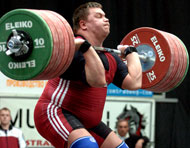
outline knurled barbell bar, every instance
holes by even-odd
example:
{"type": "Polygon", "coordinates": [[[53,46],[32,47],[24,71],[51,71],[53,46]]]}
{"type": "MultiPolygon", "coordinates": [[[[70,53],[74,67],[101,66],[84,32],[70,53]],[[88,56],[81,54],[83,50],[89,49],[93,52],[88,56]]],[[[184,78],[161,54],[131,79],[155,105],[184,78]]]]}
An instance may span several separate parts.
{"type": "MultiPolygon", "coordinates": [[[[72,30],[69,24],[62,16],[55,12],[47,10],[21,9],[17,9],[9,12],[0,19],[0,33],[4,35],[0,35],[0,71],[10,78],[17,80],[47,80],[58,76],[65,72],[65,71],[69,66],[73,58],[75,50],[74,37],[72,30]]],[[[124,37],[120,44],[131,45],[136,47],[140,58],[143,71],[143,82],[142,89],[150,90],[156,92],[165,92],[177,87],[183,80],[186,76],[189,65],[189,59],[186,47],[180,39],[172,34],[148,27],[141,27],[132,31],[124,37]]],[[[94,47],[95,50],[113,52],[120,54],[120,50],[102,47],[94,47]]]]}
{"type": "MultiPolygon", "coordinates": [[[[152,62],[154,63],[155,61],[155,57],[149,54],[148,56],[148,54],[144,52],[145,53],[138,54],[139,57],[141,61],[149,63],[152,62]]],[[[117,49],[110,48],[104,47],[93,46],[93,47],[96,51],[113,52],[119,55],[121,55],[121,51],[117,49]]],[[[145,68],[144,66],[143,68],[145,68]]],[[[144,69],[143,71],[145,71],[144,69]]]]}

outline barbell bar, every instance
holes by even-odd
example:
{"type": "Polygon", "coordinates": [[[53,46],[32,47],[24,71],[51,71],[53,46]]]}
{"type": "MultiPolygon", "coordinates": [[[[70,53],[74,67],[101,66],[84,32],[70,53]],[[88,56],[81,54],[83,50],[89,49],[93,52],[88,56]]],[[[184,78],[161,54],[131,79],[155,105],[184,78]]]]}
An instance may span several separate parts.
{"type": "MultiPolygon", "coordinates": [[[[72,61],[75,52],[74,37],[72,30],[68,22],[58,13],[48,10],[20,9],[15,9],[4,15],[0,20],[0,33],[4,35],[0,35],[0,68],[1,72],[10,78],[17,80],[45,80],[54,78],[64,73],[72,61]]],[[[137,49],[143,70],[142,89],[150,90],[156,92],[164,92],[169,91],[179,86],[186,76],[189,65],[189,58],[187,50],[183,42],[175,35],[156,29],[148,27],[142,27],[134,30],[127,34],[122,40],[120,44],[123,45],[132,45],[137,49]]],[[[102,47],[94,47],[96,51],[113,52],[120,54],[120,51],[115,49],[102,47]]]]}
{"type": "MultiPolygon", "coordinates": [[[[96,51],[100,51],[113,52],[119,55],[121,55],[121,51],[117,49],[110,48],[104,47],[93,46],[93,47],[96,51]]],[[[140,53],[142,54],[138,54],[139,57],[141,61],[145,62],[149,62],[151,60],[153,62],[155,62],[155,58],[151,58],[151,57],[150,53],[149,55],[146,53],[140,53]]]]}

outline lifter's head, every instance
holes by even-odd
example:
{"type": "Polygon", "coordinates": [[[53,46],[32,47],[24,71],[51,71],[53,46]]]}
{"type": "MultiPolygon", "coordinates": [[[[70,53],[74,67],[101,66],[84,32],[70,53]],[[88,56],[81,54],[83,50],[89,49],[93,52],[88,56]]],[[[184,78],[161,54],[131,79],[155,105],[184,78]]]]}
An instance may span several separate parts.
{"type": "Polygon", "coordinates": [[[102,9],[102,5],[96,2],[89,2],[79,6],[74,12],[73,17],[73,30],[75,34],[79,34],[90,37],[96,39],[96,38],[101,40],[103,41],[107,36],[109,34],[110,28],[109,20],[107,19],[103,10],[102,9]]]}
{"type": "Polygon", "coordinates": [[[83,4],[78,7],[74,12],[72,20],[73,20],[73,31],[75,32],[79,29],[80,25],[79,24],[80,20],[87,20],[87,16],[89,15],[89,8],[98,8],[102,9],[102,5],[96,2],[90,2],[83,4]]]}

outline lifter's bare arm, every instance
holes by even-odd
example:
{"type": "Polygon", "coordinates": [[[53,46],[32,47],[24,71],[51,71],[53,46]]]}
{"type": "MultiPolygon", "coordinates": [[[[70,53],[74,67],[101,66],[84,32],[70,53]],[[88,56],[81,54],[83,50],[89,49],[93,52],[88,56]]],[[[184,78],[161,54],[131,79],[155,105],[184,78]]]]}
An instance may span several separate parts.
{"type": "MultiPolygon", "coordinates": [[[[85,59],[86,63],[85,64],[85,69],[86,79],[89,85],[95,87],[104,87],[106,84],[105,74],[105,70],[103,64],[101,60],[95,51],[92,46],[83,54],[83,55],[85,59]]],[[[78,50],[84,41],[83,39],[75,39],[75,46],[76,50],[78,50]]]]}
{"type": "MultiPolygon", "coordinates": [[[[123,89],[127,89],[132,90],[140,89],[142,86],[142,69],[139,57],[137,52],[133,52],[129,54],[125,57],[125,58],[127,62],[128,71],[129,73],[125,78],[123,81],[122,86],[123,89]]],[[[126,49],[127,46],[123,45],[125,46],[120,46],[119,51],[120,49],[122,54],[123,54],[125,49],[126,49]]]]}

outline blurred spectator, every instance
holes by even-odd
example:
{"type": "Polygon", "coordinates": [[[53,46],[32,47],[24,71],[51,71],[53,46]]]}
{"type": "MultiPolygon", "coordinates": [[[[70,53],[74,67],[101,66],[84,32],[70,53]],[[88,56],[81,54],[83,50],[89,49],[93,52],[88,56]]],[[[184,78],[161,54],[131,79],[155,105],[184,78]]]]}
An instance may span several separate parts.
{"type": "Polygon", "coordinates": [[[116,132],[121,139],[126,142],[126,143],[129,147],[130,148],[144,148],[147,144],[149,141],[148,137],[144,136],[139,136],[135,134],[130,134],[129,131],[129,125],[127,120],[123,119],[119,119],[116,124],[117,132],[116,132]]]}
{"type": "Polygon", "coordinates": [[[11,113],[9,109],[5,107],[1,109],[0,110],[0,148],[26,148],[26,143],[24,139],[23,134],[21,130],[12,126],[11,123],[11,113]]]}

